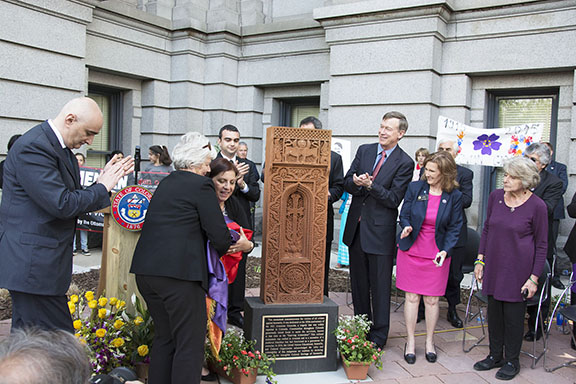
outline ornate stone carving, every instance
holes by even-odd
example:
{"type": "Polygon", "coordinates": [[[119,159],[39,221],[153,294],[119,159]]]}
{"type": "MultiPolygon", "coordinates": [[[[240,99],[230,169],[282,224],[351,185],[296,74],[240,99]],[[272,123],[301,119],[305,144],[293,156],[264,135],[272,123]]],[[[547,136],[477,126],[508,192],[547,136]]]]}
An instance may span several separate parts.
{"type": "Polygon", "coordinates": [[[264,193],[263,242],[263,255],[261,275],[261,298],[264,303],[323,303],[323,295],[325,246],[326,232],[328,179],[329,175],[331,130],[323,130],[277,127],[268,128],[267,137],[266,173],[264,193]]]}

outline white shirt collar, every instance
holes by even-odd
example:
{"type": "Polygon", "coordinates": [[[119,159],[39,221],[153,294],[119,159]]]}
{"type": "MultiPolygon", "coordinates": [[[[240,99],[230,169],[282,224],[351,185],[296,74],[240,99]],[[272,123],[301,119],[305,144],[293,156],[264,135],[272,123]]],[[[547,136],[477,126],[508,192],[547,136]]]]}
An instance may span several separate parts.
{"type": "Polygon", "coordinates": [[[236,160],[237,158],[235,154],[233,158],[229,158],[226,156],[221,152],[222,157],[234,163],[236,163],[236,160]]]}
{"type": "Polygon", "coordinates": [[[54,125],[51,119],[48,119],[47,121],[50,126],[57,137],[58,140],[60,144],[63,149],[66,148],[63,137],[56,127],[54,125]]]}

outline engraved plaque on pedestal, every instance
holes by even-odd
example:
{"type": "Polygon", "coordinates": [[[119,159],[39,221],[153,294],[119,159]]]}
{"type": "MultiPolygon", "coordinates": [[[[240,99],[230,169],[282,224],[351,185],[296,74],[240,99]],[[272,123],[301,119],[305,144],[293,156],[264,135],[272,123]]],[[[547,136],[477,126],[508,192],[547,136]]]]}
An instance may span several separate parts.
{"type": "Polygon", "coordinates": [[[263,239],[263,254],[261,274],[261,299],[266,304],[311,303],[323,303],[324,268],[329,172],[331,131],[327,130],[279,127],[270,127],[267,132],[266,157],[266,174],[264,192],[263,239]]]}

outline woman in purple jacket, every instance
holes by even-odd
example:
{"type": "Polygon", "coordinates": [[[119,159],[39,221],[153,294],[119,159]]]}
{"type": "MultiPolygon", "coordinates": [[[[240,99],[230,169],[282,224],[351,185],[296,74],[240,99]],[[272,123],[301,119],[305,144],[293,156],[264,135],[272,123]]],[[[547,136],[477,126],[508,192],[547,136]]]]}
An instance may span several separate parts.
{"type": "Polygon", "coordinates": [[[544,266],[547,250],[547,209],[545,203],[530,191],[539,183],[538,169],[532,160],[522,157],[515,157],[504,165],[504,176],[503,189],[495,190],[490,194],[486,219],[480,243],[478,257],[475,263],[475,275],[478,281],[483,282],[483,292],[488,298],[488,311],[490,315],[488,321],[490,352],[489,356],[474,365],[474,369],[480,371],[501,367],[496,374],[496,379],[509,380],[515,377],[520,370],[519,357],[523,336],[526,307],[525,299],[534,296],[538,287],[538,279],[544,266]]]}

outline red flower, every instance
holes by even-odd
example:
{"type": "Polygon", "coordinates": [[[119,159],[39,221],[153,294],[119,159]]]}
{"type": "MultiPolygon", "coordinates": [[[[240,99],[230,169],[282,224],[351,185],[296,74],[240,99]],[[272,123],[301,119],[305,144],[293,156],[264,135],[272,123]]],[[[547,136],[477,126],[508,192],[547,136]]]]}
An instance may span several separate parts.
{"type": "Polygon", "coordinates": [[[234,355],[233,358],[234,360],[238,360],[239,359],[238,356],[234,355]]]}
{"type": "Polygon", "coordinates": [[[252,358],[256,357],[255,356],[252,352],[248,352],[248,356],[252,358]]]}
{"type": "Polygon", "coordinates": [[[247,355],[247,352],[243,350],[240,352],[244,355],[247,355]]]}
{"type": "Polygon", "coordinates": [[[223,369],[226,371],[228,367],[227,366],[223,366],[223,369]]]}
{"type": "Polygon", "coordinates": [[[353,342],[351,341],[353,340],[349,339],[346,341],[351,344],[353,342]]]}

